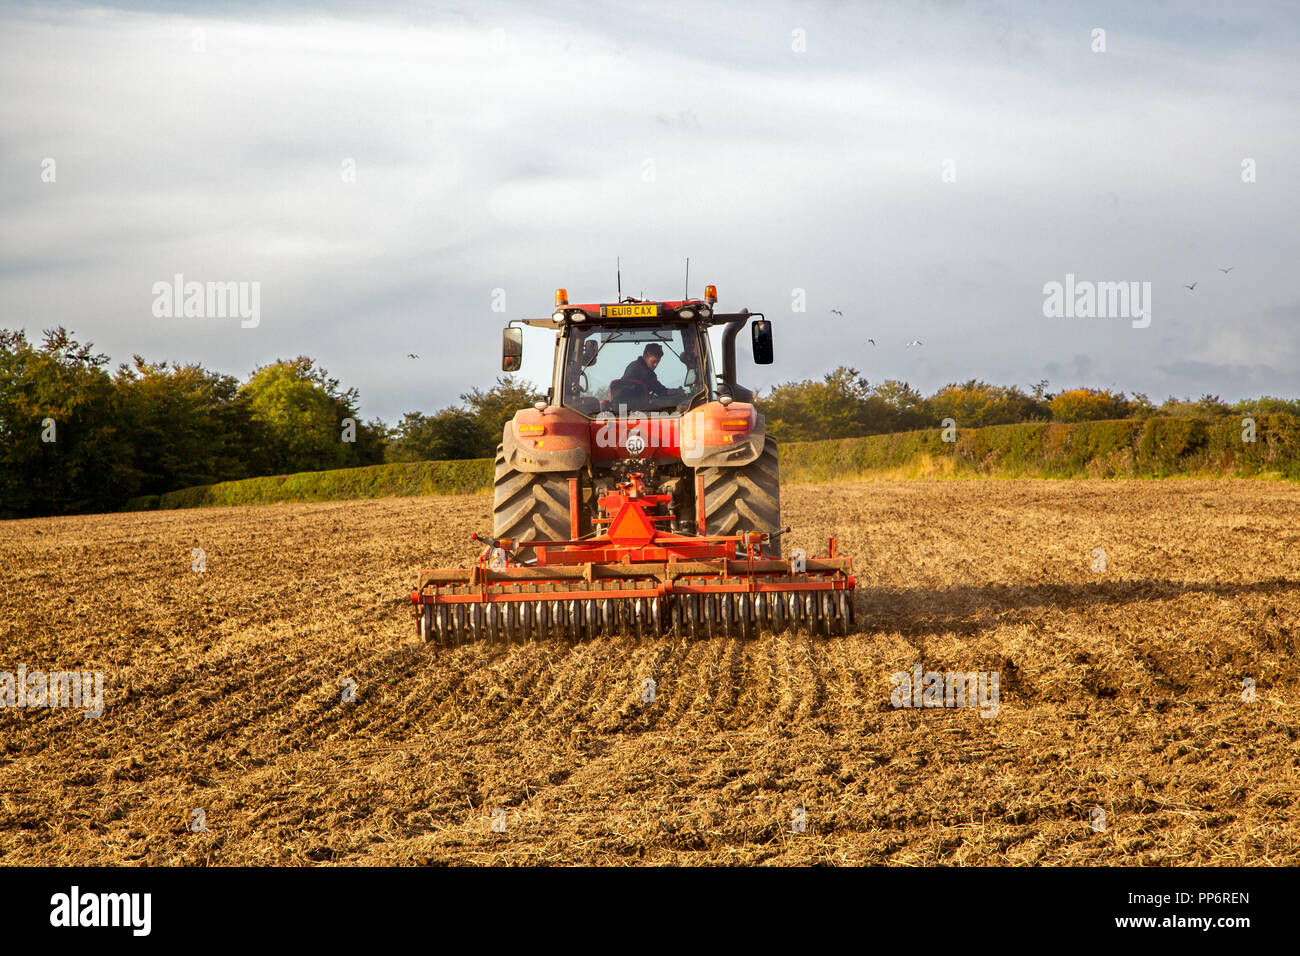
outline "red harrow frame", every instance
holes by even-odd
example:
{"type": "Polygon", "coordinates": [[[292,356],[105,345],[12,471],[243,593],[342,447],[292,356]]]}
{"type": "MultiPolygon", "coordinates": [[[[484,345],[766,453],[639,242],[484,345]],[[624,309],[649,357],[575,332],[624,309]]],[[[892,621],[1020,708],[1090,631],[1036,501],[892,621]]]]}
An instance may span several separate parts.
{"type": "Polygon", "coordinates": [[[676,534],[656,526],[672,520],[672,515],[649,513],[672,500],[668,495],[645,494],[642,474],[629,473],[612,493],[600,497],[596,533],[580,537],[578,479],[570,479],[570,540],[492,541],[474,567],[420,571],[417,588],[411,592],[421,639],[446,644],[485,638],[510,641],[559,636],[577,639],[621,632],[643,637],[672,633],[697,638],[724,636],[752,637],[761,632],[803,628],[817,635],[848,634],[854,622],[852,560],[836,556],[836,539],[830,538],[826,557],[811,559],[796,551],[790,559],[764,557],[761,545],[772,536],[754,531],[731,535],[705,535],[701,513],[697,535],[676,534]],[[517,563],[511,555],[527,547],[537,555],[532,563],[517,563]]]}

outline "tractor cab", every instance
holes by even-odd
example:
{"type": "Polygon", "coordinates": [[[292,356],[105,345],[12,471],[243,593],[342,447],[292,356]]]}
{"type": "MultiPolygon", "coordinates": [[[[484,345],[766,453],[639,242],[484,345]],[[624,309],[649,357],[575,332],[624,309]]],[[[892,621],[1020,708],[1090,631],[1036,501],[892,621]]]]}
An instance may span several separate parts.
{"type": "Polygon", "coordinates": [[[574,324],[567,328],[559,371],[561,387],[560,404],[590,418],[603,412],[625,417],[630,411],[651,412],[679,412],[710,398],[709,386],[712,379],[707,337],[694,323],[639,325],[621,324],[574,324]]]}
{"type": "Polygon", "coordinates": [[[725,315],[715,312],[716,286],[706,286],[704,298],[669,301],[647,301],[630,298],[614,303],[570,304],[565,289],[556,290],[555,311],[549,319],[517,319],[505,331],[502,368],[506,371],[519,371],[522,352],[522,333],[514,324],[556,328],[557,337],[553,383],[548,402],[590,418],[611,414],[621,418],[635,412],[680,413],[720,398],[750,401],[753,395],[735,382],[735,333],[751,318],[755,362],[771,363],[771,326],[761,314],[745,312],[725,315]],[[715,370],[708,331],[714,325],[724,325],[722,370],[715,370]]]}

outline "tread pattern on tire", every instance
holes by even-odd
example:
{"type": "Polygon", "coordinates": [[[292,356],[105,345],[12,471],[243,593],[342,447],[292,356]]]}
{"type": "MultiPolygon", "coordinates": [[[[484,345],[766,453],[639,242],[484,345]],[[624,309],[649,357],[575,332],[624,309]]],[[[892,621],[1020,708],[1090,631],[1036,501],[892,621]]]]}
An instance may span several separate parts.
{"type": "MultiPolygon", "coordinates": [[[[566,472],[529,473],[515,470],[506,464],[503,447],[498,445],[495,462],[493,538],[510,538],[517,541],[538,538],[564,540],[569,537],[570,525],[568,512],[569,498],[568,480],[572,475],[566,472]]],[[[530,548],[519,555],[525,559],[533,556],[530,548]]]]}
{"type": "MultiPolygon", "coordinates": [[[[765,439],[763,451],[755,461],[746,466],[699,469],[704,478],[708,534],[733,534],[745,531],[769,532],[780,528],[779,454],[776,441],[769,437],[765,439]]],[[[781,553],[781,538],[777,539],[764,549],[778,558],[781,553]]]]}

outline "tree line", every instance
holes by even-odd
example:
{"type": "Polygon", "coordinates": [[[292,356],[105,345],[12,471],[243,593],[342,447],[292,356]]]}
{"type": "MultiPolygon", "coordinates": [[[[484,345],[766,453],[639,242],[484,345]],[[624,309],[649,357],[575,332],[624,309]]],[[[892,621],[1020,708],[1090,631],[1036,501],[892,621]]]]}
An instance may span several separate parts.
{"type": "MultiPolygon", "coordinates": [[[[344,389],[308,356],[279,360],[253,370],[244,382],[194,363],[152,363],[139,356],[110,370],[109,358],[56,327],[35,344],[22,332],[0,330],[0,518],[113,510],[132,497],[242,478],[393,462],[493,457],[504,425],[515,412],[545,397],[528,382],[506,376],[486,390],[475,388],[460,396],[462,402],[432,413],[410,412],[394,425],[359,417],[357,389],[344,389]]],[[[852,368],[842,367],[821,378],[778,385],[756,400],[772,436],[787,441],[851,437],[940,426],[949,417],[963,428],[1028,421],[1071,421],[1152,416],[1210,416],[1238,412],[1290,411],[1300,415],[1300,401],[1267,398],[1230,405],[1208,394],[1196,402],[1171,398],[1157,407],[1144,396],[1085,389],[1048,393],[1045,381],[1029,391],[975,381],[949,385],[927,397],[897,380],[871,385],[852,368]]]]}
{"type": "Polygon", "coordinates": [[[1282,412],[1300,415],[1300,400],[1266,397],[1229,403],[1209,393],[1196,400],[1172,397],[1157,405],[1142,392],[1132,395],[1105,389],[1075,388],[1052,393],[1044,380],[1027,392],[1016,386],[1001,386],[975,380],[947,385],[928,396],[899,381],[889,380],[873,386],[853,368],[841,367],[821,378],[777,385],[756,401],[765,416],[767,432],[780,440],[799,441],[862,436],[942,426],[948,418],[961,428],[1032,422],[1070,422],[1159,417],[1216,417],[1233,414],[1249,415],[1282,412]]]}

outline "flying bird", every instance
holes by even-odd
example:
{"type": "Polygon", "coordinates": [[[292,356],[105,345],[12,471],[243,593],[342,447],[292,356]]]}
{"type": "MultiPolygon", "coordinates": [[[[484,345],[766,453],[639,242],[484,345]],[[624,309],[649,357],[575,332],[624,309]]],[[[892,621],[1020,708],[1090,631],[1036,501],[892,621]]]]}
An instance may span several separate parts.
{"type": "Polygon", "coordinates": [[[1194,282],[1189,285],[1184,285],[1183,287],[1188,289],[1188,290],[1193,292],[1198,282],[1194,282]]]}
{"type": "Polygon", "coordinates": [[[835,309],[831,309],[830,311],[835,314],[841,317],[843,317],[843,315],[842,311],[835,309]]]}
{"type": "Polygon", "coordinates": [[[873,338],[868,338],[867,342],[874,346],[876,345],[876,344],[873,338]]]}
{"type": "Polygon", "coordinates": [[[911,348],[909,347],[916,346],[921,346],[924,344],[919,340],[914,340],[909,342],[908,342],[906,347],[911,348]]]}
{"type": "Polygon", "coordinates": [[[408,357],[412,359],[417,359],[420,357],[419,356],[413,353],[408,353],[408,357]]]}
{"type": "Polygon", "coordinates": [[[1226,275],[1236,267],[1229,267],[1227,268],[1219,268],[1219,270],[1226,275]]]}

